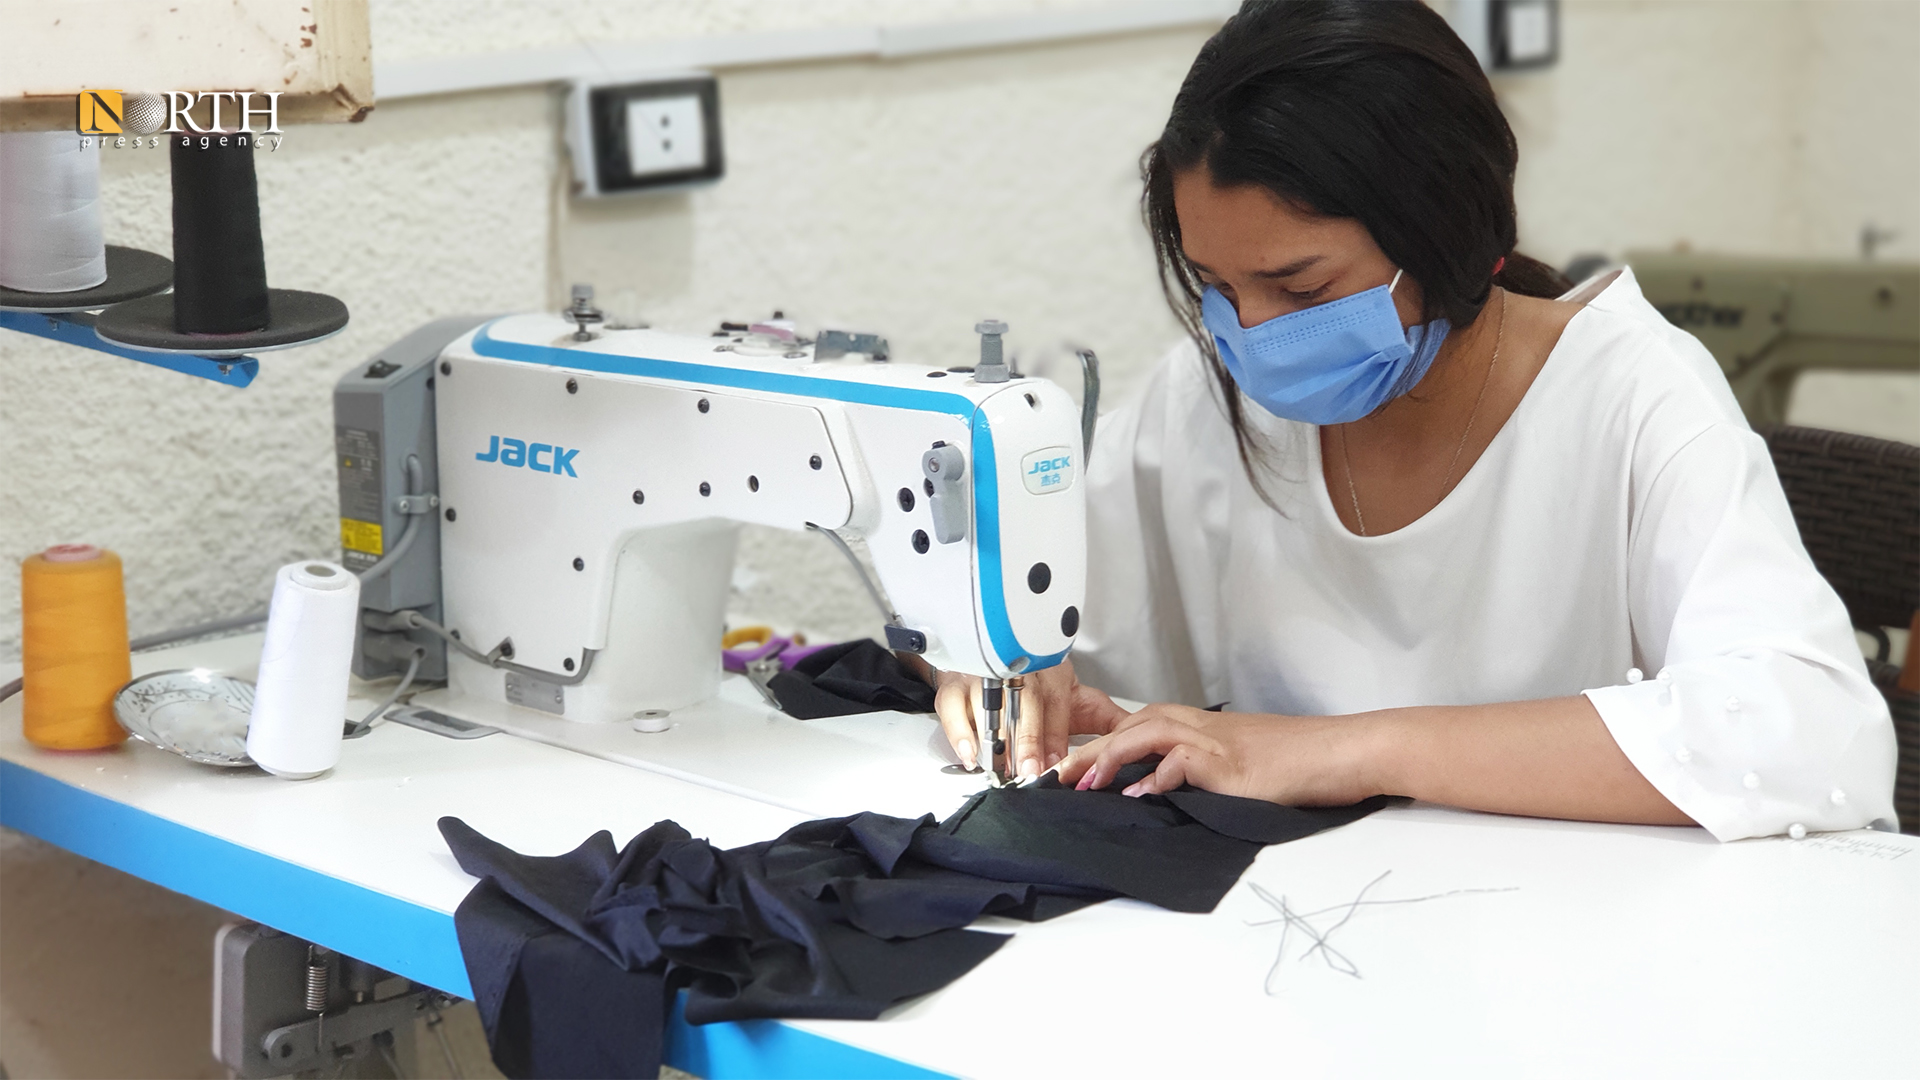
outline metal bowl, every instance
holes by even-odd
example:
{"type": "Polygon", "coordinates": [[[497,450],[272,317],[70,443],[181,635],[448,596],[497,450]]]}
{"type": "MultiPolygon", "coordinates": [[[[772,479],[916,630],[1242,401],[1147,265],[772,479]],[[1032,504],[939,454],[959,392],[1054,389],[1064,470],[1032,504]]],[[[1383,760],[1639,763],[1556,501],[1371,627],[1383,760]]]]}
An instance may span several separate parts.
{"type": "Polygon", "coordinates": [[[179,669],[152,673],[132,680],[117,693],[112,704],[117,721],[135,738],[198,763],[224,767],[246,767],[254,764],[245,749],[255,685],[205,669],[179,669]]]}

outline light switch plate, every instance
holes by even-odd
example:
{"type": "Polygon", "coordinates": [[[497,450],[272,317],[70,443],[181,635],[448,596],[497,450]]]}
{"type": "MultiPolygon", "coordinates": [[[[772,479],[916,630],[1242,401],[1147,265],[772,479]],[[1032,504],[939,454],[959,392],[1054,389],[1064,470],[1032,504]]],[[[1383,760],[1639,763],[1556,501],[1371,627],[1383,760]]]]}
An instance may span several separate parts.
{"type": "Polygon", "coordinates": [[[724,174],[717,81],[711,74],[689,73],[639,82],[608,85],[574,84],[567,103],[567,139],[573,166],[575,193],[587,197],[670,190],[716,181],[724,174]]]}
{"type": "Polygon", "coordinates": [[[696,94],[676,97],[626,99],[626,127],[629,171],[635,177],[702,169],[705,163],[705,123],[700,99],[696,94]]]}

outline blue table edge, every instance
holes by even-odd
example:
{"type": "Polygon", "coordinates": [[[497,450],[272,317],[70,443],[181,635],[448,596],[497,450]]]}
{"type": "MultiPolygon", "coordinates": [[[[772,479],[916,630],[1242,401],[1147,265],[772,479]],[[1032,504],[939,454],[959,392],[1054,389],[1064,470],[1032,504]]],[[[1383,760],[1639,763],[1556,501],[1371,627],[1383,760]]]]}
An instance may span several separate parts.
{"type": "MultiPolygon", "coordinates": [[[[364,961],[451,994],[471,999],[472,990],[461,956],[452,916],[258,852],[69,784],[12,761],[0,760],[0,824],[162,887],[364,961]]],[[[691,1026],[677,1002],[667,1023],[664,1057],[669,1065],[711,1080],[745,1077],[848,1078],[936,1078],[948,1076],[771,1020],[691,1026]]]]}

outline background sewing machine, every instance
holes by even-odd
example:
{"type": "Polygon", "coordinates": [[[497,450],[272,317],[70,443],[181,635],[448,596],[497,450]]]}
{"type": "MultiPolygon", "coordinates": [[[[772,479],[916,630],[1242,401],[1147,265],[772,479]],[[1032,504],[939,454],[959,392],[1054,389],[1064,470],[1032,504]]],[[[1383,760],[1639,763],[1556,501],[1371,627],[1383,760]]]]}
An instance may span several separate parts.
{"type": "Polygon", "coordinates": [[[1698,337],[1720,363],[1749,422],[1756,426],[1785,423],[1795,381],[1804,370],[1821,369],[1920,371],[1920,264],[1878,261],[1785,259],[1664,252],[1631,252],[1626,258],[1649,301],[1670,321],[1698,337]]]}
{"type": "MultiPolygon", "coordinates": [[[[980,323],[981,364],[944,370],[893,362],[877,336],[826,332],[812,341],[784,320],[729,326],[709,337],[599,326],[589,290],[579,290],[569,313],[437,321],[388,348],[336,386],[336,430],[346,564],[362,574],[363,617],[354,670],[365,679],[400,673],[448,685],[418,695],[395,719],[469,733],[498,729],[726,787],[745,785],[755,757],[782,771],[828,769],[833,756],[735,680],[721,684],[720,639],[739,523],[819,531],[844,550],[882,610],[889,646],[988,680],[988,714],[996,713],[1003,680],[1016,692],[1022,676],[1060,663],[1078,631],[1085,576],[1083,425],[1093,417],[1054,383],[1012,375],[1001,357],[1003,324],[980,323]],[[841,539],[841,533],[869,543],[877,586],[841,539]]],[[[903,754],[939,766],[939,731],[808,722],[810,731],[867,741],[890,736],[903,754]]],[[[982,730],[978,766],[991,768],[991,738],[982,730]]]]}

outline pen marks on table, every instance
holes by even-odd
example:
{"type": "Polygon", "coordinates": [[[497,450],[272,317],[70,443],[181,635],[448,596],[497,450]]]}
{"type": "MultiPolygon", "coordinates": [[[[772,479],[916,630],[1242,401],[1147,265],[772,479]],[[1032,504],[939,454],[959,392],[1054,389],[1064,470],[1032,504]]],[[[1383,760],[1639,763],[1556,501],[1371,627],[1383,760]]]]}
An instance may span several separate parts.
{"type": "Polygon", "coordinates": [[[1369,893],[1393,872],[1389,869],[1373,879],[1350,901],[1306,912],[1295,911],[1285,895],[1276,896],[1256,882],[1247,882],[1253,893],[1276,912],[1276,918],[1248,921],[1249,927],[1282,924],[1282,936],[1262,987],[1268,996],[1275,996],[1274,982],[1287,957],[1287,948],[1297,932],[1311,942],[1296,958],[1296,963],[1304,963],[1317,954],[1328,968],[1357,979],[1364,978],[1355,960],[1330,943],[1333,936],[1351,921],[1360,908],[1420,903],[1467,895],[1515,892],[1519,887],[1465,888],[1421,896],[1370,900],[1369,893]],[[1336,914],[1338,918],[1323,930],[1317,921],[1336,914]]]}
{"type": "Polygon", "coordinates": [[[1820,834],[1808,836],[1799,840],[1784,840],[1789,844],[1849,855],[1875,861],[1893,861],[1908,855],[1915,849],[1904,843],[1846,834],[1820,834]]]}

